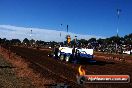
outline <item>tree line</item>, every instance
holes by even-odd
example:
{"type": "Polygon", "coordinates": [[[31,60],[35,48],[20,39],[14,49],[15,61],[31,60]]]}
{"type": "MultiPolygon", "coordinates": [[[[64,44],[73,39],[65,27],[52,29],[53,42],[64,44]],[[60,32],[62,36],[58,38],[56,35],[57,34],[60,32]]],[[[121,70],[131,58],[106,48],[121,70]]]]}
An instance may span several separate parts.
{"type": "MultiPolygon", "coordinates": [[[[111,52],[113,51],[117,52],[118,51],[116,50],[121,51],[124,49],[128,49],[128,50],[132,49],[132,33],[131,33],[127,35],[126,35],[123,37],[118,36],[114,36],[107,38],[103,39],[99,38],[100,39],[93,38],[87,39],[89,40],[83,39],[76,39],[76,43],[74,38],[71,42],[71,45],[75,45],[75,44],[80,47],[80,46],[83,47],[94,48],[94,50],[99,51],[107,51],[111,52]]],[[[35,41],[34,39],[28,40],[30,39],[26,38],[22,41],[21,41],[18,39],[13,39],[9,40],[5,38],[1,39],[3,38],[0,38],[0,44],[13,45],[24,45],[28,46],[32,45],[41,46],[47,45],[52,46],[59,44],[61,44],[66,45],[66,41],[62,42],[57,42],[53,41],[47,42],[40,40],[35,41]]]]}

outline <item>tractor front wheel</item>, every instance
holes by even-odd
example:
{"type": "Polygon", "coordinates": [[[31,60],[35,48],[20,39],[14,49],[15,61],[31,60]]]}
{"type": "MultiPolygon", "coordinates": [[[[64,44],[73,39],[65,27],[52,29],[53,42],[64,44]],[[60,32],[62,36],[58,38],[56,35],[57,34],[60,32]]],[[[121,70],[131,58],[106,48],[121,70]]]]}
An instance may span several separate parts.
{"type": "Polygon", "coordinates": [[[70,62],[70,56],[66,56],[65,59],[66,62],[70,62]]]}
{"type": "Polygon", "coordinates": [[[64,59],[64,55],[60,55],[60,60],[63,61],[64,59]]]}

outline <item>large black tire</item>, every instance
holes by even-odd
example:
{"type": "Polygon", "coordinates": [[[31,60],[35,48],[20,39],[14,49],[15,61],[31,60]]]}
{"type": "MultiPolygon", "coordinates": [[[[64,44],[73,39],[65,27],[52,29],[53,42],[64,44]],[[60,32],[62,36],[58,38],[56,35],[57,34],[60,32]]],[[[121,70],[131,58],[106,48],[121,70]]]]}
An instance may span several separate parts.
{"type": "Polygon", "coordinates": [[[64,55],[60,55],[60,60],[63,61],[64,61],[64,55]]]}

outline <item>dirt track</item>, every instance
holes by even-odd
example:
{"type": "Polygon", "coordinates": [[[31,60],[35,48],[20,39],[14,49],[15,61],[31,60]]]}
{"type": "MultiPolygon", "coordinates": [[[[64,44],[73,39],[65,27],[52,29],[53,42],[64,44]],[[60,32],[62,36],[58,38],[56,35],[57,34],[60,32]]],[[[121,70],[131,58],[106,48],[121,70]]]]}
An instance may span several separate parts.
{"type": "MultiPolygon", "coordinates": [[[[34,69],[35,72],[38,72],[42,74],[42,76],[47,77],[47,78],[55,80],[58,83],[62,82],[70,85],[74,88],[79,88],[83,86],[79,86],[76,81],[76,76],[78,73],[78,66],[79,68],[80,64],[67,63],[55,60],[55,59],[48,57],[49,51],[45,50],[43,51],[32,49],[25,48],[21,47],[11,47],[11,51],[15,53],[20,56],[22,56],[22,58],[28,61],[32,62],[33,63],[29,66],[34,69]]],[[[100,60],[95,64],[88,64],[82,65],[84,69],[85,69],[87,74],[91,75],[96,74],[100,75],[103,74],[113,74],[113,75],[117,74],[121,74],[125,75],[126,74],[132,76],[132,64],[124,63],[119,63],[121,62],[116,63],[115,61],[104,61],[104,59],[99,58],[95,58],[93,59],[100,60]]],[[[132,87],[132,83],[128,83],[126,84],[87,84],[84,86],[82,87],[91,88],[125,88],[130,88],[132,87]]]]}

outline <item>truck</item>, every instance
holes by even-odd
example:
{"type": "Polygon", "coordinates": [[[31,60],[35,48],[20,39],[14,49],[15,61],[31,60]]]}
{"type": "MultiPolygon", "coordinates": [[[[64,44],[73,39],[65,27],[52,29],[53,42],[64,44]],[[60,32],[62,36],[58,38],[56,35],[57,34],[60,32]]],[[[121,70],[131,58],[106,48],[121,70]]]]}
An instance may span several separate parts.
{"type": "Polygon", "coordinates": [[[58,59],[62,60],[60,61],[73,62],[95,62],[97,61],[93,60],[93,49],[80,48],[76,48],[64,47],[59,47],[57,54],[58,59]]]}

